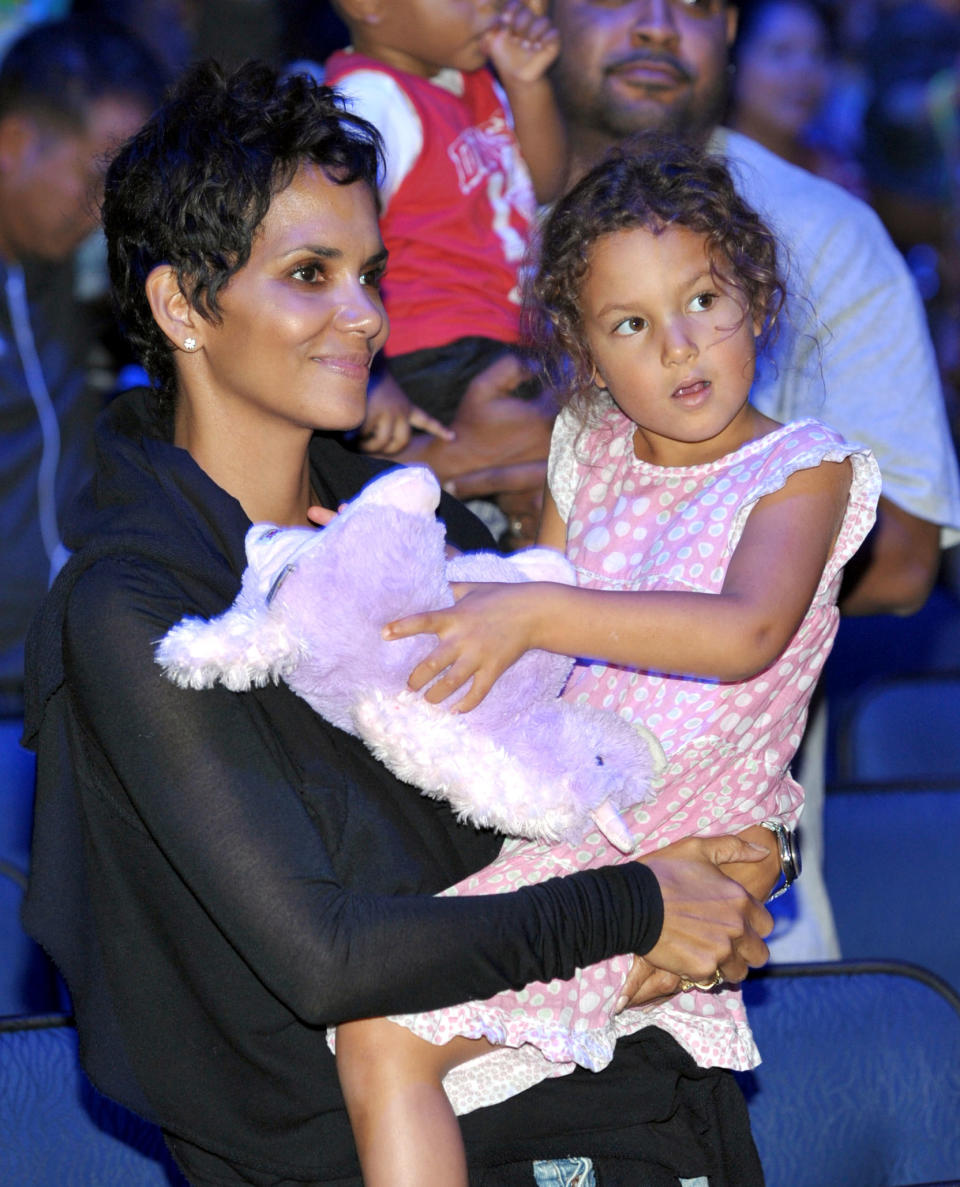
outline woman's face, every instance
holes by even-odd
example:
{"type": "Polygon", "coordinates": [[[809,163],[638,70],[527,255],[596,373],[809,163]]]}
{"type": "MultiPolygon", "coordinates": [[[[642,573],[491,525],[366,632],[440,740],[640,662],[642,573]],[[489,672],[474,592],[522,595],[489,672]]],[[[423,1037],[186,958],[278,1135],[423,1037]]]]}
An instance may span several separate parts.
{"type": "Polygon", "coordinates": [[[747,39],[738,48],[735,88],[735,104],[739,115],[791,136],[799,135],[818,111],[828,87],[828,45],[825,31],[819,17],[802,3],[794,3],[789,0],[773,0],[765,8],[747,39]]]}
{"type": "Polygon", "coordinates": [[[379,231],[374,195],[364,182],[338,186],[318,166],[303,164],[288,187],[276,195],[254,237],[248,263],[234,275],[220,295],[221,323],[200,323],[200,354],[184,358],[181,380],[189,395],[215,399],[234,434],[264,434],[279,428],[345,430],[357,427],[363,421],[371,360],[387,338],[388,324],[379,289],[387,255],[379,231]]]}

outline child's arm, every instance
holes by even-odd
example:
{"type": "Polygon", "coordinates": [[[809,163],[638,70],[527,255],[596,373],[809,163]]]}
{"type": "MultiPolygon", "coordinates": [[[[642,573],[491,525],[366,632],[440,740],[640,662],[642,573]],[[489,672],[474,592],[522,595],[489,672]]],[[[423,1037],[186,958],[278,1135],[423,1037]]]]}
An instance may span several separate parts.
{"type": "Polygon", "coordinates": [[[547,74],[559,52],[559,36],[546,14],[546,0],[507,0],[501,13],[498,27],[488,36],[487,51],[510,103],[516,134],[524,160],[529,170],[537,199],[541,203],[548,203],[560,196],[566,180],[568,159],[566,130],[547,74]]]}
{"type": "Polygon", "coordinates": [[[410,401],[395,379],[386,371],[381,371],[377,377],[371,380],[367,398],[367,411],[359,433],[360,448],[366,452],[393,455],[405,449],[409,443],[414,430],[418,430],[444,441],[453,441],[455,433],[410,401]]]}
{"type": "MultiPolygon", "coordinates": [[[[472,679],[470,689],[454,708],[466,712],[481,701],[499,675],[527,649],[536,648],[676,675],[693,675],[729,682],[747,679],[767,667],[784,649],[810,605],[843,519],[852,475],[850,462],[828,462],[792,474],[781,489],[760,499],[749,516],[720,594],[677,591],[604,591],[544,583],[455,587],[458,604],[450,609],[410,617],[385,627],[385,637],[399,638],[420,633],[437,634],[439,645],[411,674],[409,686],[416,691],[433,682],[425,695],[432,703],[443,701],[472,679]]],[[[556,510],[548,497],[543,540],[553,543],[556,510]]]]}
{"type": "Polygon", "coordinates": [[[549,547],[561,552],[565,552],[566,538],[566,525],[561,516],[549,488],[549,484],[546,484],[543,496],[541,519],[537,537],[538,546],[549,547]]]}

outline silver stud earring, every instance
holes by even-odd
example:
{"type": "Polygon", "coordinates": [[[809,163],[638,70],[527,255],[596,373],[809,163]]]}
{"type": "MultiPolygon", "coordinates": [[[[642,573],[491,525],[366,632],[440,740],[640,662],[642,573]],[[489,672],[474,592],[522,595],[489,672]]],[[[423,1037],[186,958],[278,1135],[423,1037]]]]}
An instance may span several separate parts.
{"type": "Polygon", "coordinates": [[[191,336],[185,339],[183,343],[183,348],[187,351],[193,352],[197,347],[197,339],[191,336]]]}

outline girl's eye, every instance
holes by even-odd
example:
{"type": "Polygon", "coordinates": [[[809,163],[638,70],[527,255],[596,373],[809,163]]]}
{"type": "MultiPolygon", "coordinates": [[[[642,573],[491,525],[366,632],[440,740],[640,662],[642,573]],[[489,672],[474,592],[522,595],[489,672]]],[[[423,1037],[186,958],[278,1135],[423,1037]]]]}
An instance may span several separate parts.
{"type": "Polygon", "coordinates": [[[319,283],[323,278],[323,271],[321,265],[315,262],[299,265],[291,274],[294,279],[298,280],[311,285],[319,283]]]}
{"type": "Polygon", "coordinates": [[[628,336],[641,332],[646,326],[646,320],[640,317],[634,316],[625,319],[612,328],[614,334],[620,336],[628,336]]]}
{"type": "Polygon", "coordinates": [[[689,304],[694,311],[705,311],[711,308],[717,300],[717,294],[713,292],[704,292],[696,295],[689,304]]]}

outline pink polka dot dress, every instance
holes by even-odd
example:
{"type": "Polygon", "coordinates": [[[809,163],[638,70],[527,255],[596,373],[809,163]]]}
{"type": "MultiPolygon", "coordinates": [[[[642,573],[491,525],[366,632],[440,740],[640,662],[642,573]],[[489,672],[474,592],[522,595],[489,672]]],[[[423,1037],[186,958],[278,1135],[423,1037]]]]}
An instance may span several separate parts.
{"type": "MultiPolygon", "coordinates": [[[[549,468],[551,492],[568,529],[567,550],[582,586],[614,590],[676,590],[718,593],[748,515],[759,498],[780,488],[793,472],[850,457],[854,475],[845,519],[811,606],[792,641],[774,664],[750,680],[733,684],[664,675],[598,663],[577,664],[564,695],[638,721],[659,739],[665,758],[653,801],[632,808],[625,817],[638,842],[634,857],[686,836],[734,833],[766,819],[796,824],[803,793],[788,771],[803,732],[809,700],[835,636],[838,620],[836,602],[843,566],[858,549],[874,521],[881,480],[873,457],[814,419],[786,425],[711,463],[683,468],[662,468],[637,459],[632,448],[634,424],[611,406],[599,422],[584,430],[569,408],[560,414],[554,431],[549,468]]],[[[458,1114],[502,1100],[545,1078],[568,1073],[578,1064],[598,1071],[610,1061],[617,1038],[653,1024],[668,1032],[702,1065],[746,1069],[760,1062],[737,988],[682,993],[651,1009],[613,1012],[632,959],[626,955],[580,971],[572,980],[530,985],[480,1002],[394,1019],[435,1044],[459,1035],[487,1037],[498,1049],[451,1071],[443,1084],[458,1114]]],[[[577,847],[508,839],[495,863],[444,893],[481,894],[510,890],[568,872],[630,860],[594,832],[577,847]]]]}

